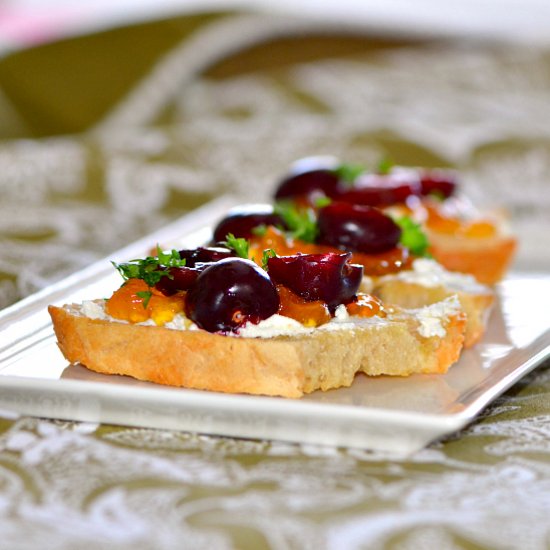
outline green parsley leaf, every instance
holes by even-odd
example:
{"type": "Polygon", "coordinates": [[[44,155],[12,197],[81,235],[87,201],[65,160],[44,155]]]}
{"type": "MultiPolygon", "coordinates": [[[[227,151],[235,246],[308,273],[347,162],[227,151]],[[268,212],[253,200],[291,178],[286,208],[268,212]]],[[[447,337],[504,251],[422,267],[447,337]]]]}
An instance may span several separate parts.
{"type": "Polygon", "coordinates": [[[377,168],[378,173],[384,175],[388,174],[391,170],[395,164],[390,158],[386,157],[383,157],[379,162],[377,168]]]}
{"type": "Polygon", "coordinates": [[[291,237],[300,240],[311,243],[315,242],[318,234],[318,227],[315,213],[312,208],[299,208],[287,201],[275,203],[274,212],[280,216],[290,231],[291,237]]]}
{"type": "Polygon", "coordinates": [[[339,179],[348,184],[353,184],[359,175],[366,171],[366,167],[358,164],[354,164],[342,163],[332,170],[333,172],[339,179]]]}
{"type": "Polygon", "coordinates": [[[167,277],[172,278],[172,275],[164,268],[185,266],[186,260],[181,258],[178,250],[172,250],[169,252],[163,252],[157,244],[157,257],[149,256],[143,259],[133,259],[126,263],[117,264],[112,262],[113,266],[117,269],[125,281],[132,278],[141,279],[150,287],[152,287],[159,282],[162,277],[167,277]]]}
{"type": "Polygon", "coordinates": [[[146,309],[150,300],[152,296],[152,292],[150,291],[140,291],[136,293],[137,296],[143,299],[143,308],[146,309]]]}
{"type": "Polygon", "coordinates": [[[169,252],[163,252],[157,244],[157,257],[160,265],[168,267],[180,267],[185,265],[185,260],[186,259],[182,260],[178,251],[173,249],[169,252]]]}
{"type": "Polygon", "coordinates": [[[428,194],[428,198],[429,197],[439,202],[443,202],[446,198],[446,197],[442,191],[435,189],[428,194]]]}
{"type": "Polygon", "coordinates": [[[267,271],[268,269],[268,261],[269,259],[277,256],[277,255],[274,249],[266,249],[263,251],[262,258],[262,268],[267,271]]]}
{"type": "Polygon", "coordinates": [[[324,196],[323,196],[316,198],[314,201],[314,206],[317,208],[322,208],[331,204],[332,200],[328,197],[324,196]]]}
{"type": "Polygon", "coordinates": [[[235,251],[238,257],[246,259],[249,259],[249,241],[244,238],[239,238],[235,237],[231,232],[226,235],[226,239],[223,244],[224,244],[229,248],[235,251]]]}
{"type": "Polygon", "coordinates": [[[265,235],[267,231],[267,225],[265,224],[261,224],[251,229],[252,234],[256,236],[261,237],[265,236],[265,235]]]}
{"type": "Polygon", "coordinates": [[[403,246],[407,247],[414,255],[422,257],[429,257],[429,253],[427,251],[429,246],[429,242],[427,237],[420,225],[407,215],[393,220],[398,224],[402,231],[400,242],[403,246]]]}

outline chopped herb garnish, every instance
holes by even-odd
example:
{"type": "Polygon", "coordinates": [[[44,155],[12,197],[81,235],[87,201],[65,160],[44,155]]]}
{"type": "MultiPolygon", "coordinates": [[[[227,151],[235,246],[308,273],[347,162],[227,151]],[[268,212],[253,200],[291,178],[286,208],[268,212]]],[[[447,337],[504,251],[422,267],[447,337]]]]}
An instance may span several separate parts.
{"type": "Polygon", "coordinates": [[[262,258],[262,268],[267,271],[268,265],[268,261],[269,259],[277,256],[277,255],[274,249],[267,249],[263,251],[262,258]]]}
{"type": "Polygon", "coordinates": [[[150,290],[148,291],[140,291],[136,293],[137,296],[143,299],[143,308],[146,309],[152,296],[152,292],[150,290]]]}
{"type": "Polygon", "coordinates": [[[292,238],[298,239],[307,242],[312,243],[316,240],[318,233],[318,228],[315,213],[311,207],[299,208],[291,203],[285,202],[279,202],[275,205],[274,212],[280,216],[289,230],[292,238]]]}
{"type": "Polygon", "coordinates": [[[249,241],[244,238],[239,238],[235,237],[231,232],[226,235],[226,239],[223,244],[224,244],[229,248],[235,251],[238,257],[246,259],[249,259],[249,241]]]}
{"type": "Polygon", "coordinates": [[[429,197],[439,202],[443,202],[446,198],[445,194],[441,191],[437,189],[434,189],[428,193],[428,197],[429,197]]]}
{"type": "Polygon", "coordinates": [[[181,258],[180,254],[177,250],[173,249],[169,252],[163,252],[157,244],[157,258],[159,262],[162,266],[169,267],[184,267],[186,263],[186,260],[181,258]]]}
{"type": "Polygon", "coordinates": [[[348,184],[353,184],[359,175],[366,171],[366,167],[362,165],[356,164],[352,164],[342,163],[332,170],[333,172],[339,179],[348,184]]]}
{"type": "Polygon", "coordinates": [[[390,158],[386,157],[383,157],[379,162],[377,168],[378,173],[383,175],[387,175],[391,170],[394,166],[395,164],[390,158]]]}
{"type": "Polygon", "coordinates": [[[322,208],[331,204],[332,200],[329,197],[323,196],[315,199],[314,204],[314,206],[318,208],[322,208]]]}
{"type": "Polygon", "coordinates": [[[117,269],[125,281],[132,278],[141,279],[150,287],[152,287],[159,282],[162,277],[166,277],[173,278],[169,271],[164,268],[173,267],[181,267],[185,266],[186,260],[181,258],[178,250],[172,250],[169,252],[163,252],[157,244],[157,257],[149,256],[143,259],[133,259],[126,263],[117,264],[112,262],[113,266],[117,269]]]}
{"type": "Polygon", "coordinates": [[[251,229],[252,234],[256,236],[261,237],[265,236],[265,235],[267,231],[267,225],[265,224],[261,224],[251,229]]]}
{"type": "Polygon", "coordinates": [[[403,246],[407,247],[415,256],[428,257],[430,256],[428,252],[429,242],[427,237],[420,225],[408,216],[404,216],[394,220],[400,227],[402,231],[400,242],[403,246]]]}

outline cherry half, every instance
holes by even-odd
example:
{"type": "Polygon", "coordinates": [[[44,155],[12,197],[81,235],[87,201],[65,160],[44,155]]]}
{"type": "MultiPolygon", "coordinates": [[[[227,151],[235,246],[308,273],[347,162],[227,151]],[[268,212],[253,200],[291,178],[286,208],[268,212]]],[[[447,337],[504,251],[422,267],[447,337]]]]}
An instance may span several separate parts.
{"type": "Polygon", "coordinates": [[[269,225],[285,227],[283,220],[279,215],[274,213],[274,208],[270,205],[252,205],[249,207],[243,207],[232,210],[229,214],[218,223],[214,230],[213,235],[214,241],[219,242],[225,241],[229,232],[238,238],[250,238],[253,234],[253,229],[262,225],[267,226],[269,225]]]}
{"type": "Polygon", "coordinates": [[[169,268],[164,268],[163,271],[167,271],[168,275],[164,276],[155,284],[155,288],[161,292],[166,296],[170,296],[178,292],[187,290],[194,284],[198,277],[200,270],[193,267],[171,267],[169,268]]]}
{"type": "Polygon", "coordinates": [[[307,157],[295,162],[288,175],[279,183],[275,193],[276,200],[303,197],[310,200],[323,196],[351,203],[380,207],[405,202],[409,196],[437,194],[446,199],[455,193],[457,185],[455,174],[451,170],[425,169],[395,166],[388,173],[366,172],[357,174],[349,181],[342,177],[341,168],[346,167],[333,157],[307,157]]]}
{"type": "Polygon", "coordinates": [[[279,182],[275,194],[275,200],[282,200],[301,196],[306,197],[324,196],[333,197],[339,193],[339,189],[340,179],[336,171],[339,163],[335,158],[329,157],[306,157],[296,162],[291,168],[290,172],[279,182]]]}
{"type": "Polygon", "coordinates": [[[339,202],[335,202],[319,210],[318,225],[319,230],[318,243],[324,244],[347,250],[372,254],[383,252],[392,249],[398,244],[401,237],[401,229],[392,219],[376,208],[339,202]]]}
{"type": "Polygon", "coordinates": [[[354,204],[382,207],[405,202],[408,197],[412,195],[420,195],[422,191],[422,186],[420,176],[416,170],[400,168],[392,170],[389,174],[366,173],[358,176],[351,188],[342,191],[338,197],[338,200],[354,204]]]}
{"type": "Polygon", "coordinates": [[[269,275],[274,282],[285,286],[306,300],[311,301],[321,300],[326,303],[332,312],[340,304],[349,302],[355,297],[363,276],[363,266],[348,263],[352,253],[328,253],[326,254],[299,254],[288,256],[278,256],[270,258],[267,264],[269,275]]]}
{"type": "Polygon", "coordinates": [[[194,249],[184,249],[179,251],[180,258],[186,260],[185,267],[195,268],[201,266],[201,264],[216,262],[223,259],[235,256],[235,251],[222,247],[199,247],[194,249]]]}
{"type": "Polygon", "coordinates": [[[422,195],[427,195],[434,194],[439,195],[444,199],[448,198],[454,194],[458,185],[456,176],[451,170],[424,170],[421,174],[422,195]]]}
{"type": "Polygon", "coordinates": [[[160,267],[159,269],[168,273],[168,275],[161,278],[154,287],[165,295],[170,296],[179,291],[186,291],[192,286],[198,277],[199,273],[212,263],[222,259],[235,256],[235,252],[229,249],[220,247],[199,247],[195,249],[185,249],[179,251],[180,258],[186,260],[186,265],[181,267],[160,267]]]}
{"type": "Polygon", "coordinates": [[[278,312],[280,300],[275,286],[265,271],[251,261],[239,258],[226,258],[210,265],[201,272],[193,286],[187,292],[185,304],[186,314],[192,320],[201,328],[210,332],[235,332],[247,322],[256,324],[278,312]]]}

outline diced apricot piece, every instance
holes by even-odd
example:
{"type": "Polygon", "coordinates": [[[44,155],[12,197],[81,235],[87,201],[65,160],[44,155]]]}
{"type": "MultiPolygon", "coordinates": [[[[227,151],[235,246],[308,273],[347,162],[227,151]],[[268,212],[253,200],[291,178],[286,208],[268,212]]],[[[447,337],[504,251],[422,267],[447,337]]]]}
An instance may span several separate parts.
{"type": "Polygon", "coordinates": [[[363,317],[367,318],[375,316],[384,317],[386,316],[386,312],[382,303],[379,299],[371,295],[358,292],[357,299],[346,306],[349,315],[363,317]]]}
{"type": "Polygon", "coordinates": [[[141,279],[129,279],[106,301],[106,312],[112,317],[132,323],[140,323],[151,319],[158,325],[163,325],[173,320],[174,316],[184,310],[184,293],[179,293],[169,297],[150,287],[141,279]]]}
{"type": "Polygon", "coordinates": [[[281,285],[277,285],[280,301],[279,314],[296,320],[307,327],[314,327],[319,326],[330,321],[331,317],[327,304],[321,301],[307,301],[295,294],[289,289],[281,285]]]}

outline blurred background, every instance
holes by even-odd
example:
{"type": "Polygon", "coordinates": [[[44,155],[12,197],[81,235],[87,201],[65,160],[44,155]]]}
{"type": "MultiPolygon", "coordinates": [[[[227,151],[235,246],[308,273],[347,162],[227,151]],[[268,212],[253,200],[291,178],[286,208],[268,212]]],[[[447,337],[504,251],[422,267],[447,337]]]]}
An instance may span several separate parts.
{"type": "Polygon", "coordinates": [[[524,41],[549,43],[550,5],[546,0],[462,0],[450,3],[433,0],[418,0],[411,2],[404,0],[389,0],[382,2],[371,0],[343,0],[336,2],[309,0],[280,0],[276,3],[265,0],[120,0],[114,2],[107,0],[97,0],[93,2],[76,2],[69,0],[3,0],[0,4],[0,46],[3,51],[41,43],[63,37],[92,32],[125,24],[173,16],[183,13],[217,10],[261,10],[265,12],[292,14],[343,21],[363,21],[369,24],[418,32],[437,31],[480,34],[524,41]]]}
{"type": "Polygon", "coordinates": [[[0,308],[9,304],[136,239],[222,193],[234,193],[246,200],[266,200],[293,159],[312,154],[333,154],[349,162],[371,163],[385,155],[400,164],[452,167],[460,171],[464,191],[482,207],[504,206],[521,241],[515,270],[549,271],[550,257],[543,236],[548,228],[550,161],[550,3],[542,0],[462,0],[451,4],[430,0],[406,1],[269,2],[97,0],[91,4],[66,0],[5,0],[0,3],[0,308]]]}

